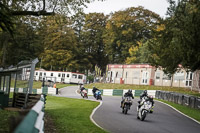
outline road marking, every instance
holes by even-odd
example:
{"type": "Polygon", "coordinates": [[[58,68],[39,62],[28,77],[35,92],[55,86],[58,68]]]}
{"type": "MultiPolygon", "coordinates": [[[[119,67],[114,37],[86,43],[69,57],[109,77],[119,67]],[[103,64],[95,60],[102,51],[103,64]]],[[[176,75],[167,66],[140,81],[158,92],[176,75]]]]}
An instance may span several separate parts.
{"type": "MultiPolygon", "coordinates": [[[[93,120],[93,118],[92,118],[97,109],[102,105],[103,102],[102,101],[98,101],[99,102],[101,103],[93,110],[91,115],[90,115],[90,119],[97,126],[103,130],[106,130],[104,129],[100,126],[93,120]]],[[[93,102],[94,100],[92,100],[93,102]]],[[[96,102],[97,102],[97,101],[96,102]]]]}
{"type": "Polygon", "coordinates": [[[179,113],[192,120],[199,124],[200,124],[200,122],[189,116],[181,112],[172,106],[168,104],[161,101],[155,100],[166,105],[170,107],[179,113]]]}
{"type": "MultiPolygon", "coordinates": [[[[93,120],[93,118],[92,118],[97,109],[101,106],[103,102],[101,101],[99,101],[91,99],[84,99],[87,100],[99,102],[101,103],[95,108],[93,110],[90,116],[90,120],[98,127],[105,131],[105,129],[104,129],[93,120]]],[[[78,93],[78,90],[75,90],[75,92],[77,95],[81,95],[78,93]]]]}

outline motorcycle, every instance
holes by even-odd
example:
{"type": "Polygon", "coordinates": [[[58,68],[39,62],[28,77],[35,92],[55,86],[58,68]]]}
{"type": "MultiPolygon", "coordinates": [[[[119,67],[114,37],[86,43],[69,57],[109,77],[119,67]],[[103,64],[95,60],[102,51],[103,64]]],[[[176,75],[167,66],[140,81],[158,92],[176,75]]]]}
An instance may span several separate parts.
{"type": "Polygon", "coordinates": [[[130,108],[132,104],[132,98],[130,97],[125,97],[124,102],[122,104],[122,113],[127,114],[128,110],[130,110],[130,108]]]}
{"type": "Polygon", "coordinates": [[[101,92],[102,91],[98,90],[94,93],[97,94],[95,96],[97,101],[98,99],[102,100],[101,93],[101,92]]]}
{"type": "Polygon", "coordinates": [[[87,91],[86,90],[82,90],[81,95],[83,98],[88,98],[87,91]]]}
{"type": "Polygon", "coordinates": [[[148,113],[152,113],[152,103],[149,99],[148,97],[143,97],[140,103],[140,101],[137,102],[141,105],[139,105],[140,107],[141,108],[137,107],[137,119],[140,119],[141,121],[145,121],[144,120],[146,117],[148,113]]]}

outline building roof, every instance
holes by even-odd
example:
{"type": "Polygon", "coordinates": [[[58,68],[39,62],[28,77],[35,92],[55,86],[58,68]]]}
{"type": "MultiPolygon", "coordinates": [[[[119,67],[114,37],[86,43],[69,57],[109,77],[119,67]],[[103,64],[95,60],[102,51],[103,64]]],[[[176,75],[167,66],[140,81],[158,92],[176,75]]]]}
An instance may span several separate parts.
{"type": "Polygon", "coordinates": [[[124,64],[108,64],[108,68],[110,69],[111,68],[152,68],[152,66],[148,64],[128,64],[130,65],[124,64]]]}

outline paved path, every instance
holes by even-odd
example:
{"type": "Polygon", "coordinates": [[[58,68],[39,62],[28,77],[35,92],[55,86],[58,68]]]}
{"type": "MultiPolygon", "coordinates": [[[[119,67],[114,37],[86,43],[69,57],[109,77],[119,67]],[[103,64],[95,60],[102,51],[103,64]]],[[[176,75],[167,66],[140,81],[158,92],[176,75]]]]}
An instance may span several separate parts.
{"type": "MultiPolygon", "coordinates": [[[[96,111],[93,117],[94,121],[103,128],[109,132],[116,133],[170,133],[200,133],[200,124],[197,123],[177,112],[173,109],[164,104],[163,104],[159,102],[155,102],[155,112],[152,114],[148,114],[145,120],[146,121],[141,121],[136,118],[136,109],[138,98],[134,99],[133,105],[129,111],[127,115],[122,114],[120,106],[121,97],[115,96],[103,96],[103,103],[101,107],[96,111]]],[[[60,94],[63,96],[74,98],[81,98],[81,96],[76,94],[75,91],[79,88],[76,86],[72,86],[74,87],[70,87],[64,88],[60,90],[60,94]]],[[[93,96],[89,96],[89,99],[94,99],[93,96]]]]}

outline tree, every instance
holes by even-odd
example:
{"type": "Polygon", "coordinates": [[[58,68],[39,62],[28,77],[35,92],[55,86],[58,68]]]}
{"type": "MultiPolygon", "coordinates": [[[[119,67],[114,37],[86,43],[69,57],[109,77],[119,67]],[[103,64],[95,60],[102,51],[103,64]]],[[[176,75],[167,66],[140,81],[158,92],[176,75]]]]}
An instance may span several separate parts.
{"type": "Polygon", "coordinates": [[[152,42],[149,48],[150,52],[151,50],[152,55],[156,55],[157,58],[152,58],[152,59],[151,63],[154,65],[163,67],[167,73],[171,73],[172,74],[179,68],[180,64],[186,69],[194,71],[200,68],[200,52],[199,54],[200,48],[199,44],[200,40],[200,1],[196,0],[189,0],[191,1],[186,0],[178,1],[178,2],[177,6],[174,1],[170,0],[170,8],[168,9],[168,13],[169,17],[164,21],[161,22],[162,25],[164,25],[164,28],[155,32],[155,38],[152,42]]]}
{"type": "MultiPolygon", "coordinates": [[[[95,0],[32,0],[28,1],[16,0],[3,0],[1,1],[0,2],[0,28],[3,30],[7,30],[11,32],[12,32],[13,24],[13,17],[16,16],[26,16],[30,15],[35,16],[47,16],[57,14],[67,14],[72,13],[79,11],[80,8],[86,7],[85,3],[89,3],[95,0]]],[[[102,1],[104,0],[100,0],[102,1]]]]}
{"type": "MultiPolygon", "coordinates": [[[[9,51],[11,45],[13,46],[17,45],[21,45],[23,44],[19,44],[18,40],[15,39],[19,37],[18,35],[22,35],[19,30],[17,30],[19,25],[18,22],[23,19],[23,23],[25,23],[30,26],[32,26],[33,33],[33,35],[34,33],[36,38],[32,38],[31,40],[36,42],[38,43],[34,43],[35,47],[34,48],[38,47],[38,51],[43,50],[43,46],[44,42],[42,41],[43,37],[38,35],[38,31],[34,31],[39,28],[40,20],[35,18],[43,18],[40,16],[50,16],[58,14],[67,15],[71,14],[72,15],[82,12],[82,8],[86,6],[85,3],[89,3],[95,1],[93,0],[40,0],[32,0],[28,1],[14,0],[4,0],[0,1],[0,33],[1,37],[0,38],[8,38],[4,40],[2,39],[0,46],[0,61],[2,65],[0,66],[5,66],[11,64],[6,61],[10,59],[7,59],[12,57],[9,56],[8,49],[9,51]],[[33,21],[30,19],[36,19],[35,24],[36,25],[32,25],[33,21]],[[35,16],[37,17],[32,17],[35,16]],[[7,34],[9,33],[10,35],[7,34]],[[9,39],[9,44],[8,42],[9,39]]],[[[23,59],[31,57],[26,55],[25,53],[24,58],[19,59],[23,59]]],[[[31,55],[35,55],[33,57],[38,54],[36,49],[36,51],[31,55]]],[[[16,61],[12,61],[14,66],[17,60],[15,60],[16,61]]],[[[14,58],[18,57],[17,56],[17,54],[11,56],[16,56],[12,58],[14,58]]],[[[21,31],[25,31],[29,29],[24,29],[21,31]]],[[[23,53],[23,47],[21,50],[22,54],[23,53]]],[[[24,28],[28,28],[25,25],[24,28]]],[[[102,1],[104,0],[100,0],[98,1],[102,1]]],[[[21,53],[20,57],[22,57],[21,53]]],[[[19,42],[22,43],[22,41],[19,42]]]]}
{"type": "Polygon", "coordinates": [[[106,66],[108,60],[105,54],[105,46],[103,40],[103,34],[105,30],[106,23],[108,18],[108,16],[104,16],[104,14],[100,13],[91,13],[85,15],[85,19],[82,32],[82,42],[84,49],[83,53],[86,53],[87,57],[89,57],[90,61],[92,65],[92,68],[89,69],[94,70],[95,65],[97,65],[103,68],[106,66]]]}
{"type": "Polygon", "coordinates": [[[17,23],[16,24],[17,28],[13,30],[13,38],[9,33],[5,31],[1,31],[0,34],[0,67],[4,67],[12,65],[15,65],[22,60],[29,60],[37,57],[41,51],[41,46],[38,40],[38,36],[36,33],[34,28],[29,24],[25,23],[24,19],[23,18],[20,20],[16,20],[17,23]]]}
{"type": "Polygon", "coordinates": [[[48,69],[59,70],[75,70],[76,68],[76,60],[74,60],[74,56],[76,55],[77,45],[76,39],[74,31],[71,26],[72,24],[70,19],[64,16],[60,15],[56,15],[54,16],[50,16],[43,19],[41,29],[39,34],[44,37],[43,38],[44,51],[40,56],[42,59],[43,64],[44,68],[48,69]]]}
{"type": "Polygon", "coordinates": [[[113,14],[111,14],[111,17],[108,22],[106,26],[106,32],[104,36],[104,40],[106,45],[106,51],[109,56],[109,59],[111,63],[125,63],[126,57],[130,57],[129,49],[138,45],[137,42],[139,42],[142,38],[144,41],[152,37],[151,36],[150,31],[156,27],[156,23],[160,20],[159,15],[156,14],[152,12],[141,7],[136,8],[132,7],[125,10],[116,12],[113,14]]]}
{"type": "Polygon", "coordinates": [[[129,50],[130,57],[127,57],[126,62],[126,64],[139,63],[149,63],[149,58],[151,53],[149,52],[148,47],[148,41],[144,42],[143,43],[141,39],[141,41],[136,43],[139,45],[135,46],[133,45],[129,50]]]}

